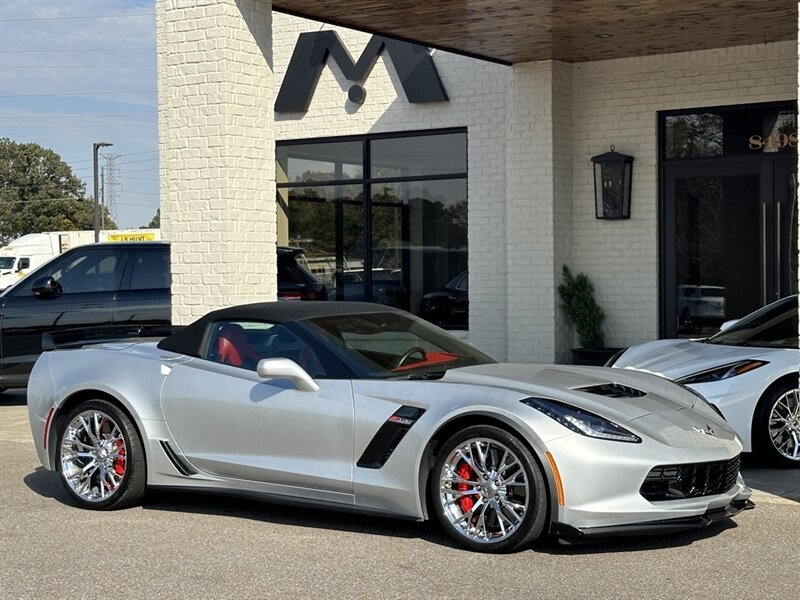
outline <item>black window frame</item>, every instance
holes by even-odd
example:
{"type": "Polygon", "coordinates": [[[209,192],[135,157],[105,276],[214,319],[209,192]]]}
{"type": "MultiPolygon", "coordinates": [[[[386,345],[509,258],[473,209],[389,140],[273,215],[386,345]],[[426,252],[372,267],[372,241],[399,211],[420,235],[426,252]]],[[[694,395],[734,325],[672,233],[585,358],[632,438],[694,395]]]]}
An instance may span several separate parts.
{"type": "Polygon", "coordinates": [[[306,181],[300,182],[276,182],[276,189],[306,188],[340,186],[361,187],[362,192],[364,251],[363,264],[363,297],[367,299],[371,298],[372,284],[372,186],[376,184],[450,180],[465,180],[467,203],[469,205],[469,135],[467,127],[454,127],[433,129],[400,131],[354,135],[296,139],[276,141],[276,162],[278,148],[286,146],[309,145],[343,142],[362,142],[362,178],[306,181]],[[447,135],[450,134],[465,134],[465,170],[460,172],[394,177],[371,177],[371,143],[376,140],[447,135]]]}

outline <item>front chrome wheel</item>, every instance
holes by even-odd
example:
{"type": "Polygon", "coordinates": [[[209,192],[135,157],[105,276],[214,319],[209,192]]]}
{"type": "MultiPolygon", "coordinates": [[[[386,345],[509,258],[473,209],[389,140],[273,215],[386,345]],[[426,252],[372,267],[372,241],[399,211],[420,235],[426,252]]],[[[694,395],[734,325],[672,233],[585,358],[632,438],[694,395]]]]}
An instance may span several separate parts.
{"type": "Polygon", "coordinates": [[[800,389],[790,389],[777,398],[770,411],[768,423],[770,440],[776,451],[787,460],[800,462],[800,389]]]}
{"type": "Polygon", "coordinates": [[[444,463],[440,479],[440,499],[446,516],[452,526],[460,533],[472,541],[480,543],[491,543],[503,541],[513,535],[525,518],[530,498],[528,479],[520,459],[505,445],[496,440],[485,438],[469,439],[450,453],[444,463]]]}
{"type": "Polygon", "coordinates": [[[100,502],[110,498],[119,488],[127,470],[127,447],[120,425],[107,414],[98,410],[86,410],[75,416],[68,424],[61,444],[61,470],[67,484],[77,496],[89,502],[100,502]]]}
{"type": "Polygon", "coordinates": [[[548,495],[542,470],[531,451],[522,440],[511,432],[493,425],[472,425],[456,431],[435,446],[436,460],[430,473],[429,490],[432,507],[445,532],[461,546],[470,550],[489,553],[511,552],[527,545],[543,535],[547,519],[548,495]]]}

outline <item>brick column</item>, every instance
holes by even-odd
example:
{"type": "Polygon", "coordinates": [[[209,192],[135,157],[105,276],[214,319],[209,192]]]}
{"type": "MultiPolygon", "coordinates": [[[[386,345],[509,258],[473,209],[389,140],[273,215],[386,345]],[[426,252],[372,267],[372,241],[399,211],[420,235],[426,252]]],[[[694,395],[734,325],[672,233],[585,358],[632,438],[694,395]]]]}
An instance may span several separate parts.
{"type": "Polygon", "coordinates": [[[515,362],[540,362],[567,361],[571,335],[564,323],[557,296],[562,264],[570,263],[572,239],[571,160],[571,66],[553,60],[513,65],[508,100],[506,160],[508,323],[508,360],[515,362]]]}
{"type": "Polygon", "coordinates": [[[276,225],[271,0],[157,0],[157,31],[161,225],[163,238],[171,242],[172,270],[172,316],[174,324],[185,324],[215,308],[276,298],[276,225]]]}

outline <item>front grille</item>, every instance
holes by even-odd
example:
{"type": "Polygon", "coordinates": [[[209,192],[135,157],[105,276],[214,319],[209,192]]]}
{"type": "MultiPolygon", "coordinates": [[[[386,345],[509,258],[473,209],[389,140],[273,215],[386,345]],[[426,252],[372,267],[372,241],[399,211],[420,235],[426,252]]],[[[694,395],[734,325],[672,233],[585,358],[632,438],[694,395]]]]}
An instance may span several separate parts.
{"type": "Polygon", "coordinates": [[[731,460],[683,465],[664,465],[655,467],[650,471],[640,489],[640,494],[649,501],[660,501],[691,498],[714,495],[726,492],[736,483],[740,467],[740,455],[731,460]]]}

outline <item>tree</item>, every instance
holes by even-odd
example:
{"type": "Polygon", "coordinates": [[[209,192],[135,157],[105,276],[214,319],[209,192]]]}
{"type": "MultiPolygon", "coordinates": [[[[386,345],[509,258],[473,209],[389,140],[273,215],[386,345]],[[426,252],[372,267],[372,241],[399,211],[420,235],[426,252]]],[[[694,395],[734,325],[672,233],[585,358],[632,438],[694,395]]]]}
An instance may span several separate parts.
{"type": "Polygon", "coordinates": [[[156,212],[154,216],[147,225],[140,227],[140,229],[155,229],[160,228],[160,207],[156,212]]]}
{"type": "MultiPolygon", "coordinates": [[[[0,239],[4,242],[28,233],[63,230],[88,230],[94,228],[94,209],[92,199],[85,197],[85,184],[73,174],[70,166],[62,160],[57,153],[34,143],[17,143],[7,138],[0,138],[0,239]]],[[[117,228],[106,209],[102,207],[105,212],[105,223],[108,228],[117,228]]]]}

